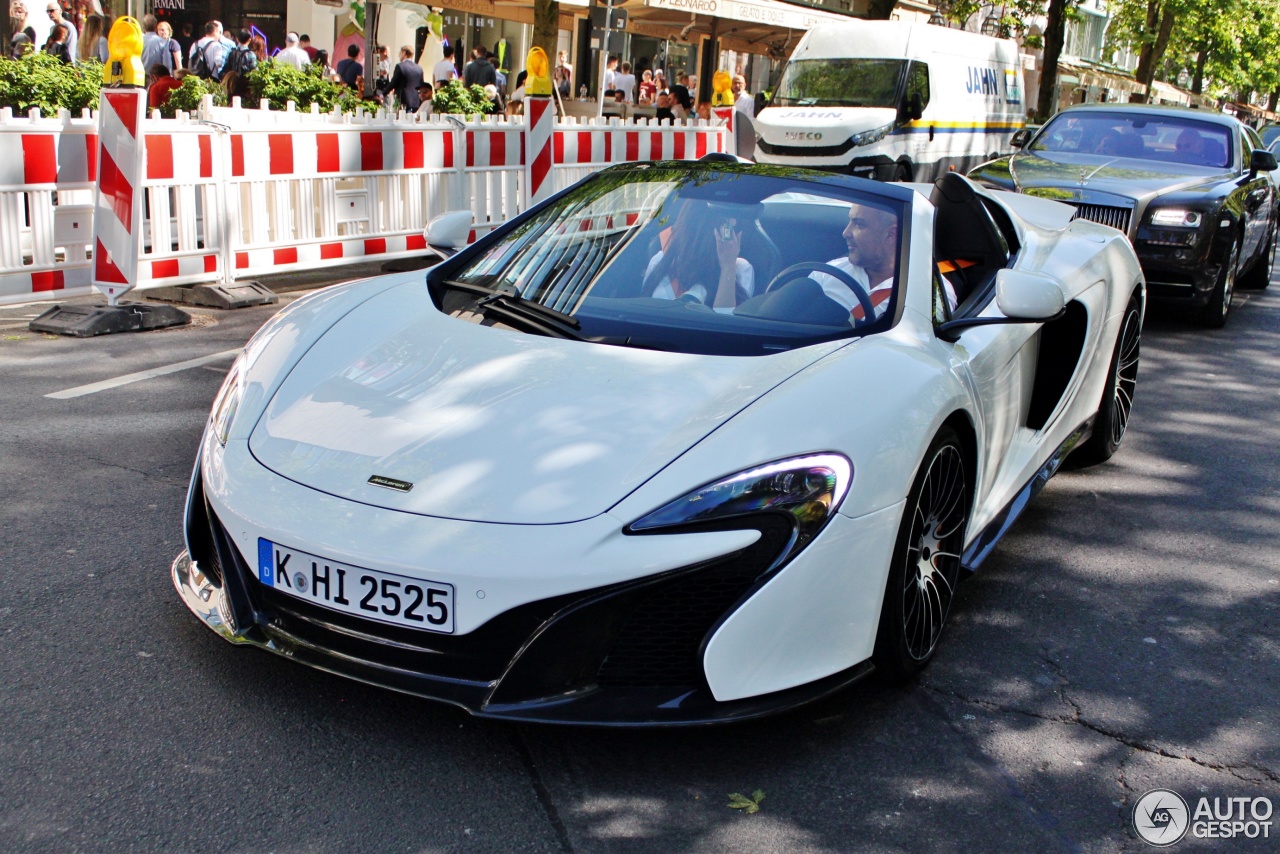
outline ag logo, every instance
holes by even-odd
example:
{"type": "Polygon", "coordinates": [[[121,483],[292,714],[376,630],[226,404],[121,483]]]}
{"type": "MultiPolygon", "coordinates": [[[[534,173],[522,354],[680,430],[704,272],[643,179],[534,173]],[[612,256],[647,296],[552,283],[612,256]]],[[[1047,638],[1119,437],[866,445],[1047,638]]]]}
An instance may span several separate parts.
{"type": "Polygon", "coordinates": [[[1189,811],[1185,800],[1175,792],[1163,789],[1154,789],[1143,795],[1135,804],[1131,821],[1138,836],[1149,844],[1160,847],[1170,846],[1182,839],[1187,832],[1189,824],[1189,811]]]}

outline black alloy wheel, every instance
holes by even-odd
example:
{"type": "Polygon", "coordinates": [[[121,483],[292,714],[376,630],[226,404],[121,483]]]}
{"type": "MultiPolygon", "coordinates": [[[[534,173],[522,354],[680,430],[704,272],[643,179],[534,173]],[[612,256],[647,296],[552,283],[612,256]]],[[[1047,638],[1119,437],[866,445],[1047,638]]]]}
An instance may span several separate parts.
{"type": "Polygon", "coordinates": [[[1264,251],[1247,274],[1240,277],[1238,282],[1240,289],[1261,290],[1268,287],[1272,274],[1276,252],[1277,236],[1277,229],[1280,228],[1280,223],[1271,227],[1268,232],[1268,240],[1264,251]]]}
{"type": "Polygon", "coordinates": [[[1208,328],[1222,328],[1226,323],[1235,289],[1240,250],[1240,241],[1235,239],[1226,254],[1221,272],[1207,304],[1202,308],[1200,318],[1202,325],[1208,328]]]}
{"type": "Polygon", "coordinates": [[[1094,423],[1091,436],[1074,454],[1071,462],[1086,465],[1098,464],[1111,458],[1122,443],[1130,419],[1136,387],[1139,365],[1142,313],[1138,296],[1136,292],[1131,297],[1122,320],[1101,401],[1094,423]]]}
{"type": "Polygon", "coordinates": [[[889,572],[873,658],[878,674],[892,681],[904,681],[919,672],[932,657],[949,614],[961,570],[960,562],[969,515],[969,492],[968,471],[957,432],[945,425],[935,437],[924,457],[907,500],[889,572]]]}

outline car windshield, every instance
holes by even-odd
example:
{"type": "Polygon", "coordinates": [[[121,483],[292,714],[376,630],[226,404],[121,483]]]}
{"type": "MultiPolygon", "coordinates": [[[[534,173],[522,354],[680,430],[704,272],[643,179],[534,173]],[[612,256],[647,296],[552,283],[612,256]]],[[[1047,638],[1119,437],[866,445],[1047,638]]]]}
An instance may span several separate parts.
{"type": "Polygon", "coordinates": [[[714,355],[765,355],[834,339],[877,332],[891,326],[902,272],[901,224],[906,204],[901,190],[863,191],[793,178],[751,174],[749,168],[730,166],[722,170],[646,166],[604,171],[576,187],[548,207],[433,271],[430,281],[439,306],[447,313],[476,322],[604,344],[714,355]]]}
{"type": "Polygon", "coordinates": [[[1102,156],[1160,161],[1187,165],[1225,168],[1231,165],[1231,135],[1229,127],[1177,117],[1164,117],[1110,110],[1060,114],[1047,124],[1030,146],[1032,151],[1088,153],[1102,156]]]}
{"type": "Polygon", "coordinates": [[[772,102],[771,106],[823,106],[897,108],[899,90],[907,62],[900,59],[824,59],[820,60],[793,60],[787,64],[772,102]]]}

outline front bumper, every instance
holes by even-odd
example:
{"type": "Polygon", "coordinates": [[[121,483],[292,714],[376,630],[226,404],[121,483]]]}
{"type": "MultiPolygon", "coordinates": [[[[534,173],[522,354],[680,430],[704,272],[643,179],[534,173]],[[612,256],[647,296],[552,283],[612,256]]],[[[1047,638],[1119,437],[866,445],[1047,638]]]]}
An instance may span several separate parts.
{"type": "Polygon", "coordinates": [[[365,683],[457,705],[478,716],[534,722],[635,726],[690,725],[749,719],[793,708],[842,688],[872,671],[868,661],[799,687],[739,700],[715,701],[700,665],[707,641],[718,625],[776,572],[773,564],[788,534],[763,523],[758,541],[732,554],[644,578],[534,601],[506,610],[467,634],[441,635],[373,623],[309,604],[261,585],[195,483],[187,519],[188,544],[194,554],[180,553],[171,566],[171,578],[184,604],[212,631],[233,644],[256,646],[306,665],[365,683]]]}
{"type": "Polygon", "coordinates": [[[1147,285],[1148,295],[1153,301],[1196,308],[1207,303],[1220,277],[1226,249],[1215,252],[1206,251],[1205,246],[1183,247],[1153,244],[1140,233],[1135,248],[1147,285]]]}

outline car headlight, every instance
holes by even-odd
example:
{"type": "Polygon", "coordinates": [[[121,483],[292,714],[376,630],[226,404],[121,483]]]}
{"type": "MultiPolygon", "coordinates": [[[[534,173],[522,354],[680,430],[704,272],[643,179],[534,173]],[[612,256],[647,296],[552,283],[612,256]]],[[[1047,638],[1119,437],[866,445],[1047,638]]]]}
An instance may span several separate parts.
{"type": "Polygon", "coordinates": [[[891,132],[894,126],[891,122],[883,127],[855,134],[850,137],[850,141],[853,146],[863,146],[872,144],[881,140],[891,132]]]}
{"type": "Polygon", "coordinates": [[[216,437],[221,445],[225,447],[229,433],[244,391],[243,356],[233,363],[215,400],[211,412],[210,420],[216,437]]]}
{"type": "Polygon", "coordinates": [[[1161,208],[1153,211],[1151,215],[1151,224],[1155,226],[1168,227],[1179,227],[1196,228],[1200,226],[1203,220],[1202,212],[1180,208],[1161,208]]]}
{"type": "Polygon", "coordinates": [[[783,554],[784,559],[800,549],[816,535],[835,512],[848,489],[852,476],[852,464],[845,456],[834,453],[819,453],[770,463],[734,474],[697,489],[652,512],[627,527],[629,532],[646,532],[679,528],[694,529],[704,526],[726,527],[725,522],[741,519],[744,527],[753,527],[748,520],[766,513],[785,516],[794,528],[794,534],[783,554]]]}

